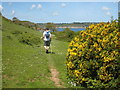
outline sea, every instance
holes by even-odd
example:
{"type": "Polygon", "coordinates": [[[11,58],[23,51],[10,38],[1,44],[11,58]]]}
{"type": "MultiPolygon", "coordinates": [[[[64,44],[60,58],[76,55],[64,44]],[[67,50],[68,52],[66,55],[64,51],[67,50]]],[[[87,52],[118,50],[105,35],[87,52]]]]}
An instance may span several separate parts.
{"type": "MultiPolygon", "coordinates": [[[[85,30],[85,28],[68,28],[71,30],[75,32],[82,31],[80,30],[85,30]]],[[[57,28],[58,31],[64,31],[66,29],[64,28],[57,28]]]]}

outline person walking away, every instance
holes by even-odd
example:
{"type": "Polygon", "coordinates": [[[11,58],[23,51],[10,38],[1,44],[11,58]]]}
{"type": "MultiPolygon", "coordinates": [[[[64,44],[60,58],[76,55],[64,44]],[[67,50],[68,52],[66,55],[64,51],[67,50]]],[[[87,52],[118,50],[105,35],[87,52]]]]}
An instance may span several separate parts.
{"type": "Polygon", "coordinates": [[[48,53],[48,49],[50,48],[51,36],[51,35],[50,31],[47,27],[43,33],[43,36],[41,37],[44,41],[44,44],[45,52],[48,53]]]}

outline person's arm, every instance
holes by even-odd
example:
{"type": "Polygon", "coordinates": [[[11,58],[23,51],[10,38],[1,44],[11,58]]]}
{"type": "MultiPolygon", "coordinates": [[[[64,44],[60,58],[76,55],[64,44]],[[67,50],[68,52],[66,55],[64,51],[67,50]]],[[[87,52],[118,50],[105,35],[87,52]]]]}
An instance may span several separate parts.
{"type": "Polygon", "coordinates": [[[41,39],[45,38],[43,37],[42,35],[41,39]]]}
{"type": "Polygon", "coordinates": [[[50,32],[50,39],[52,39],[52,36],[50,32]]]}
{"type": "Polygon", "coordinates": [[[44,32],[43,35],[41,38],[42,40],[44,37],[44,32]]]}

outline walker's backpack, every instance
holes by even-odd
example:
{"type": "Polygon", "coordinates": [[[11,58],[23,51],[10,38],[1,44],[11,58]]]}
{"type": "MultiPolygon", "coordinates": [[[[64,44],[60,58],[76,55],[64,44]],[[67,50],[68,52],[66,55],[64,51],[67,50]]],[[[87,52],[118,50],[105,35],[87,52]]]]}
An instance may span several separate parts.
{"type": "Polygon", "coordinates": [[[48,40],[50,37],[50,33],[48,32],[46,32],[45,36],[48,40]]]}

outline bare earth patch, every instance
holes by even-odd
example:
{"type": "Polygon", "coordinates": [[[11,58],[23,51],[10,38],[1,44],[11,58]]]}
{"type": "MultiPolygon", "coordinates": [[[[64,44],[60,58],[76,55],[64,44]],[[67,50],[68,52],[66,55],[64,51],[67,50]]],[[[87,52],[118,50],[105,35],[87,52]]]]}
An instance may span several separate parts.
{"type": "Polygon", "coordinates": [[[65,88],[59,83],[61,82],[58,76],[59,76],[59,72],[54,68],[52,68],[50,69],[51,73],[51,76],[53,76],[49,78],[55,83],[55,86],[65,88]]]}
{"type": "Polygon", "coordinates": [[[59,79],[59,73],[55,67],[54,68],[54,63],[52,59],[54,59],[50,56],[52,55],[48,55],[45,57],[47,57],[49,65],[49,69],[51,73],[51,77],[48,78],[53,81],[56,87],[65,88],[63,85],[65,84],[59,79]]]}

